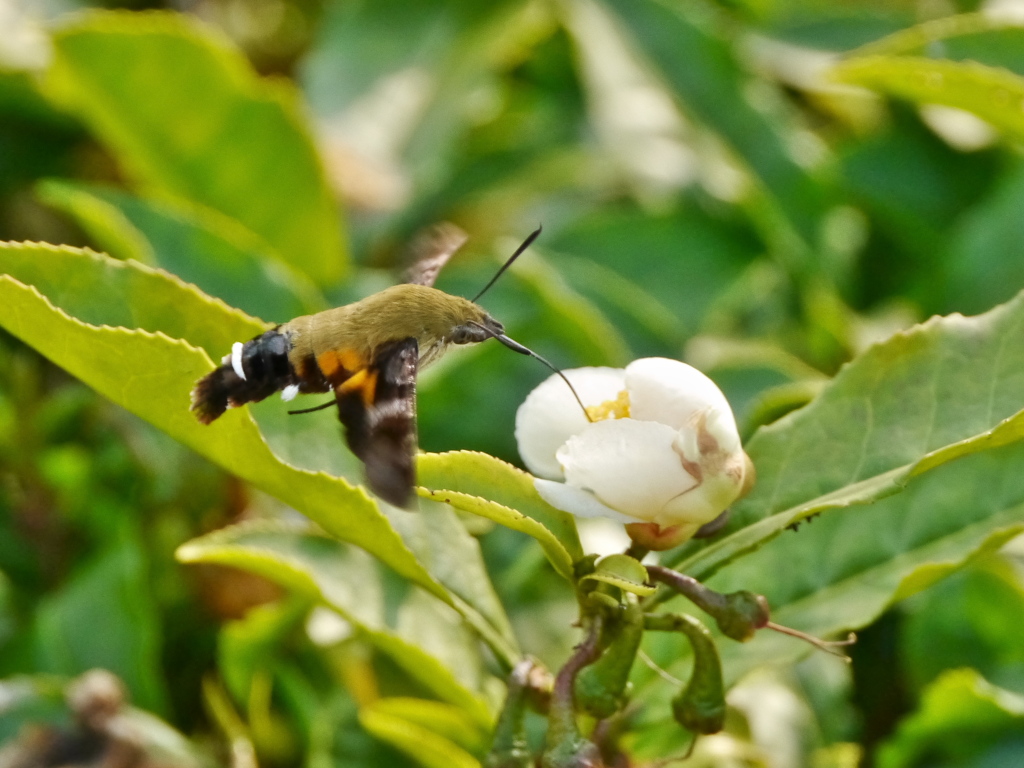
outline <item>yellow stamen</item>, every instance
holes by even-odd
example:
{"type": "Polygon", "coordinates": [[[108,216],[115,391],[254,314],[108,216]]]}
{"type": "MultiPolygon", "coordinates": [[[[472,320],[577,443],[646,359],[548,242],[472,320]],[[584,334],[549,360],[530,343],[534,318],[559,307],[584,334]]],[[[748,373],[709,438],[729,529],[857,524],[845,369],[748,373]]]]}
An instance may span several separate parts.
{"type": "Polygon", "coordinates": [[[609,400],[595,406],[588,406],[586,410],[592,422],[608,419],[630,418],[630,407],[628,391],[621,390],[615,400],[609,400]]]}

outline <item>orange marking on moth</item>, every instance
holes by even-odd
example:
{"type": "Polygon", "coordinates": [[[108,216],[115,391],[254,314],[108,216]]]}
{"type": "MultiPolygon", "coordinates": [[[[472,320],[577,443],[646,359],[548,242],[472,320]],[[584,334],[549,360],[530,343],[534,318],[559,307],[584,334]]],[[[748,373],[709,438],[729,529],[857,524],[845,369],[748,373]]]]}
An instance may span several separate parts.
{"type": "Polygon", "coordinates": [[[323,351],[316,359],[323,376],[327,381],[336,386],[347,381],[357,373],[365,368],[365,364],[360,354],[353,349],[345,349],[335,350],[323,351]]]}
{"type": "Polygon", "coordinates": [[[365,407],[370,407],[375,401],[376,388],[378,376],[377,370],[369,369],[365,369],[369,371],[362,389],[362,396],[365,407]]]}
{"type": "Polygon", "coordinates": [[[333,379],[336,373],[344,368],[343,367],[336,350],[328,350],[317,356],[316,361],[324,377],[329,380],[333,379]]]}
{"type": "Polygon", "coordinates": [[[355,372],[365,368],[366,364],[361,355],[356,350],[349,348],[337,350],[336,354],[342,366],[347,370],[351,372],[355,372]]]}
{"type": "Polygon", "coordinates": [[[367,368],[363,368],[355,373],[337,388],[338,394],[345,394],[358,391],[365,406],[368,407],[372,405],[375,399],[376,386],[378,375],[377,371],[367,368]]]}
{"type": "Polygon", "coordinates": [[[338,388],[338,393],[343,394],[362,389],[367,379],[370,374],[368,369],[363,368],[344,381],[338,388]]]}

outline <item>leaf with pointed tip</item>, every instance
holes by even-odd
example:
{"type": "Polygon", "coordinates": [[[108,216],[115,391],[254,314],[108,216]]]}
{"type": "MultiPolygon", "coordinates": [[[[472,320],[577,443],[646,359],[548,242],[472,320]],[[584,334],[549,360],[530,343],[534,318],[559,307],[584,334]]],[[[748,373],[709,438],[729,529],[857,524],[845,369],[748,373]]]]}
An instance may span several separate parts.
{"type": "MultiPolygon", "coordinates": [[[[329,532],[364,548],[456,608],[490,645],[509,669],[519,658],[515,637],[487,575],[477,544],[452,515],[438,512],[413,515],[388,508],[389,520],[363,490],[321,471],[306,471],[281,461],[268,447],[293,449],[294,444],[306,445],[308,433],[319,436],[337,428],[322,420],[302,421],[288,417],[278,403],[259,404],[260,426],[269,427],[265,442],[247,408],[230,412],[207,427],[198,423],[187,409],[191,385],[210,369],[209,360],[197,352],[186,363],[179,348],[160,360],[159,345],[173,343],[163,335],[148,343],[144,362],[133,363],[130,354],[115,367],[83,350],[72,369],[64,347],[60,356],[50,350],[57,340],[32,335],[30,343],[104,394],[220,464],[306,514],[329,532]],[[138,391],[129,395],[116,389],[119,381],[137,375],[140,369],[152,376],[155,402],[147,402],[138,391]],[[422,563],[439,579],[440,583],[429,576],[422,563]]],[[[55,292],[66,311],[87,316],[93,325],[140,325],[145,330],[198,342],[212,355],[221,355],[236,340],[255,336],[267,327],[161,271],[72,248],[50,246],[9,244],[0,248],[0,271],[38,285],[44,293],[55,292]]],[[[344,469],[350,455],[339,440],[330,452],[331,463],[344,469]]],[[[144,339],[148,335],[114,328],[82,328],[83,338],[93,331],[105,335],[120,332],[144,339]]]]}
{"type": "Polygon", "coordinates": [[[0,275],[6,275],[23,284],[34,287],[54,306],[75,319],[89,325],[134,328],[185,340],[191,345],[202,349],[214,360],[230,351],[232,342],[262,334],[269,326],[261,321],[204,294],[169,273],[133,262],[123,262],[89,250],[43,243],[0,243],[0,275]]]}
{"type": "Polygon", "coordinates": [[[192,385],[213,367],[208,355],[187,341],[167,337],[168,332],[217,349],[225,349],[223,338],[244,338],[253,335],[237,329],[263,326],[172,278],[136,265],[120,263],[75,249],[48,246],[0,244],[0,325],[119,405],[135,413],[208,458],[307,515],[333,535],[366,549],[403,575],[447,602],[447,592],[428,574],[366,493],[341,479],[296,469],[275,458],[245,409],[233,411],[209,426],[200,424],[187,409],[192,385]],[[57,290],[57,303],[80,311],[99,325],[86,323],[57,308],[34,287],[26,286],[13,276],[10,267],[23,276],[34,271],[43,285],[57,290]],[[119,315],[118,322],[148,326],[148,330],[110,326],[111,315],[119,315]],[[104,305],[104,294],[116,300],[104,305]],[[70,270],[55,269],[56,264],[69,266],[70,270]],[[103,278],[114,278],[109,286],[103,278]]]}
{"type": "MultiPolygon", "coordinates": [[[[829,636],[869,624],[890,605],[923,590],[962,565],[968,558],[996,549],[1024,530],[1024,478],[1018,470],[1024,460],[1024,443],[969,455],[913,478],[905,491],[868,506],[853,507],[812,522],[771,542],[768,546],[729,566],[708,582],[712,588],[726,592],[742,588],[765,594],[771,604],[773,621],[821,636],[829,636]]],[[[768,646],[791,658],[809,650],[794,640],[762,631],[751,647],[754,658],[760,658],[768,646]]]]}

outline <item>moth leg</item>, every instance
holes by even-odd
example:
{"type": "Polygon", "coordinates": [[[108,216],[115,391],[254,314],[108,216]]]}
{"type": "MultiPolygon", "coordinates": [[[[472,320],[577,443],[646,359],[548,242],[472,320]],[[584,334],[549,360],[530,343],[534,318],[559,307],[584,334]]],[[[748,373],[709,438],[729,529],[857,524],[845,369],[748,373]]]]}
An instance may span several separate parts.
{"type": "Polygon", "coordinates": [[[337,406],[337,400],[332,400],[327,402],[326,402],[319,405],[304,409],[294,410],[289,410],[287,415],[299,415],[323,410],[327,408],[337,406]]]}

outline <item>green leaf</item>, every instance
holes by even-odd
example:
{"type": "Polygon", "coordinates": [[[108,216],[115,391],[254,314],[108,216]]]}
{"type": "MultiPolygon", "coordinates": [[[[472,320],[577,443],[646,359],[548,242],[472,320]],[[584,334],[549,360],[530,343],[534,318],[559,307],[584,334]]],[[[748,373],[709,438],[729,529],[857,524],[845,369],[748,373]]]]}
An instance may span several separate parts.
{"type": "MultiPolygon", "coordinates": [[[[826,516],[778,538],[760,550],[730,565],[707,583],[712,589],[727,592],[743,588],[766,595],[772,609],[772,621],[823,637],[870,624],[890,605],[934,584],[977,555],[995,550],[1024,530],[1024,479],[1019,470],[1024,457],[1024,443],[969,455],[912,479],[906,490],[868,506],[858,506],[826,516]]],[[[740,652],[735,646],[722,649],[730,659],[730,677],[762,659],[795,659],[811,648],[791,638],[763,631],[740,652]]]]}
{"type": "Polygon", "coordinates": [[[832,70],[832,77],[838,81],[858,85],[919,103],[944,105],[961,109],[975,114],[1018,140],[1024,137],[1024,78],[1002,69],[983,65],[972,61],[958,62],[911,57],[887,56],[865,56],[845,61],[832,70]]]}
{"type": "Polygon", "coordinates": [[[268,328],[266,324],[203,294],[171,275],[140,264],[123,262],[86,250],[43,243],[2,243],[0,247],[0,275],[6,275],[21,283],[35,287],[50,303],[75,319],[89,325],[134,328],[185,340],[193,346],[201,347],[214,361],[230,351],[233,342],[261,334],[268,328]]]}
{"type": "MultiPolygon", "coordinates": [[[[550,373],[541,363],[509,354],[509,350],[491,341],[446,357],[439,363],[423,372],[418,385],[420,436],[424,450],[444,451],[458,446],[506,457],[515,455],[513,428],[516,407],[536,384],[550,373]],[[488,413],[488,419],[451,419],[451,412],[488,413]],[[507,430],[495,430],[493,424],[508,424],[507,430]],[[444,434],[445,440],[439,442],[435,436],[444,434]]],[[[512,337],[553,361],[560,367],[569,367],[574,359],[580,365],[624,365],[632,356],[622,336],[596,306],[572,289],[549,263],[533,252],[525,254],[505,278],[511,282],[500,290],[489,293],[485,302],[490,313],[502,322],[512,337]]],[[[473,295],[493,274],[493,267],[487,267],[468,280],[469,270],[454,270],[444,277],[445,290],[457,295],[473,295]],[[446,279],[455,272],[457,280],[446,279]]]]}
{"type": "Polygon", "coordinates": [[[384,598],[375,563],[365,553],[309,530],[307,526],[268,521],[254,521],[225,528],[191,541],[179,548],[177,557],[184,562],[218,563],[257,573],[275,582],[324,602],[365,634],[366,638],[390,658],[412,678],[443,700],[461,708],[486,728],[490,722],[490,715],[485,702],[465,684],[466,660],[449,667],[420,647],[425,637],[407,638],[385,625],[384,598]]]}
{"type": "Polygon", "coordinates": [[[463,711],[448,704],[420,699],[399,697],[391,697],[378,700],[364,710],[397,718],[427,729],[431,732],[448,740],[475,756],[482,757],[489,745],[490,733],[480,728],[479,724],[467,718],[463,711]]]}
{"type": "Polygon", "coordinates": [[[161,668],[160,625],[142,545],[130,534],[126,534],[99,553],[95,559],[72,576],[61,589],[45,597],[36,611],[35,642],[38,671],[69,676],[77,675],[98,667],[111,671],[123,680],[135,702],[148,709],[159,712],[167,711],[168,697],[161,668]]]}
{"type": "MultiPolygon", "coordinates": [[[[331,534],[360,546],[443,600],[449,599],[443,589],[423,568],[365,492],[327,474],[301,471],[283,463],[272,454],[251,417],[242,410],[230,412],[210,426],[201,425],[188,410],[189,393],[194,383],[213,367],[208,356],[185,341],[170,339],[161,332],[90,325],[64,314],[35,290],[6,275],[0,276],[0,325],[116,403],[141,416],[194,450],[307,515],[331,534]]],[[[245,338],[253,334],[232,332],[230,328],[254,324],[251,320],[173,280],[135,265],[124,265],[73,249],[26,245],[0,246],[0,264],[10,255],[12,262],[46,261],[50,275],[64,274],[53,267],[57,263],[100,267],[93,271],[78,269],[78,276],[100,284],[103,273],[114,274],[132,299],[125,321],[134,324],[131,313],[138,312],[146,323],[187,331],[186,338],[199,337],[219,352],[226,348],[224,338],[245,338]]],[[[114,291],[115,304],[106,308],[94,303],[97,297],[73,282],[66,300],[96,314],[118,312],[123,296],[114,291]]]]}
{"type": "Polygon", "coordinates": [[[479,543],[467,531],[452,509],[445,505],[424,499],[420,503],[421,510],[417,513],[395,511],[390,520],[427,570],[447,589],[452,604],[495,653],[503,667],[510,670],[521,657],[516,638],[504,609],[493,587],[481,554],[479,543]]]}
{"type": "Polygon", "coordinates": [[[103,250],[120,258],[129,258],[165,269],[213,296],[252,315],[279,323],[326,308],[326,302],[307,277],[276,259],[261,241],[237,222],[211,209],[142,199],[116,189],[50,180],[40,184],[36,190],[43,201],[71,215],[103,250]]]}
{"type": "Polygon", "coordinates": [[[54,36],[54,57],[45,82],[47,92],[59,105],[83,119],[144,189],[208,206],[236,219],[271,245],[282,258],[321,284],[336,281],[347,269],[337,207],[331,195],[296,93],[285,82],[260,79],[241,54],[211,30],[179,14],[93,12],[60,29],[54,36]]]}
{"type": "Polygon", "coordinates": [[[601,558],[595,564],[595,571],[583,577],[582,582],[589,579],[606,583],[632,593],[642,596],[647,596],[655,593],[655,588],[648,585],[648,573],[642,564],[634,558],[623,554],[612,554],[601,558]]]}
{"type": "Polygon", "coordinates": [[[538,541],[556,571],[569,580],[573,579],[573,563],[584,555],[572,516],[550,506],[539,496],[529,474],[486,454],[462,451],[442,454],[420,454],[417,465],[418,481],[424,489],[421,494],[436,501],[443,501],[458,509],[476,514],[533,537],[538,541]]]}
{"type": "MultiPolygon", "coordinates": [[[[1024,531],[1024,475],[1019,471],[1024,459],[1024,442],[969,455],[913,478],[905,491],[867,506],[858,506],[830,514],[770,542],[767,546],[729,565],[706,583],[717,591],[749,590],[767,596],[773,621],[823,638],[842,637],[845,631],[868,625],[894,603],[931,586],[973,558],[993,552],[1024,531]]],[[[758,665],[791,663],[814,651],[806,642],[769,630],[760,630],[752,641],[742,644],[722,640],[719,644],[727,684],[732,684],[758,665]]],[[[647,650],[655,662],[676,676],[685,676],[689,662],[686,648],[669,646],[647,650]]],[[[667,705],[675,690],[649,675],[643,691],[637,693],[654,712],[667,705]]],[[[665,717],[644,725],[655,731],[669,721],[665,717]]]]}
{"type": "Polygon", "coordinates": [[[902,721],[894,734],[879,749],[875,760],[879,768],[910,768],[924,764],[941,765],[1011,765],[1019,758],[1020,741],[1024,734],[1024,697],[989,684],[975,670],[963,669],[945,673],[924,692],[919,710],[902,721]],[[999,745],[1000,741],[1008,742],[1000,755],[999,745]]]}
{"type": "Polygon", "coordinates": [[[773,121],[752,107],[743,92],[746,78],[728,40],[708,22],[706,15],[698,13],[690,6],[655,1],[604,0],[668,86],[683,108],[718,134],[749,167],[807,243],[817,240],[817,223],[823,210],[822,191],[792,159],[773,121]]]}
{"type": "Polygon", "coordinates": [[[309,601],[301,596],[296,599],[259,606],[252,609],[241,619],[227,623],[221,630],[218,640],[218,667],[227,688],[238,704],[244,709],[249,703],[254,674],[270,666],[274,652],[309,612],[309,601]]]}
{"type": "MultiPolygon", "coordinates": [[[[36,286],[50,301],[74,317],[92,325],[135,327],[185,340],[204,349],[213,360],[221,359],[231,348],[233,342],[248,339],[264,332],[269,326],[195,290],[172,275],[139,264],[119,262],[104,255],[78,249],[40,244],[11,244],[0,252],[0,271],[26,284],[36,286]]],[[[289,417],[280,402],[262,402],[249,407],[272,451],[284,462],[303,469],[328,472],[358,484],[361,479],[361,464],[344,446],[336,419],[289,417]]]]}
{"type": "Polygon", "coordinates": [[[112,257],[124,260],[131,259],[151,266],[157,263],[151,242],[132,223],[124,213],[108,202],[98,198],[78,186],[55,180],[43,180],[36,188],[37,197],[46,204],[71,216],[90,238],[91,242],[112,257]]]}
{"type": "Polygon", "coordinates": [[[966,666],[976,669],[991,683],[1020,692],[1024,691],[1024,647],[1019,641],[1019,617],[1024,615],[1024,586],[1013,557],[997,555],[976,562],[932,588],[901,605],[900,656],[908,688],[916,693],[946,670],[966,666]]]}
{"type": "Polygon", "coordinates": [[[139,323],[159,334],[83,325],[46,305],[32,308],[59,326],[70,325],[84,340],[70,349],[59,342],[69,332],[47,333],[39,324],[0,315],[1,323],[97,390],[146,419],[180,441],[307,515],[331,534],[362,547],[459,610],[492,647],[503,663],[511,667],[520,656],[509,622],[491,586],[476,542],[449,511],[426,511],[418,516],[393,509],[390,522],[365,492],[336,477],[288,466],[271,453],[251,417],[241,411],[230,412],[210,426],[200,425],[187,410],[191,385],[210,369],[209,359],[183,342],[174,342],[159,333],[201,338],[218,357],[235,340],[259,333],[264,326],[162,273],[75,249],[13,244],[0,249],[0,267],[8,262],[20,278],[26,275],[61,293],[66,303],[89,314],[95,323],[139,323]],[[419,565],[422,559],[450,590],[450,595],[419,565]],[[67,279],[53,264],[66,265],[80,283],[67,279]],[[98,291],[73,290],[83,284],[98,291]],[[396,535],[393,526],[400,526],[402,538],[396,535]],[[231,330],[249,325],[249,331],[231,330]]]}
{"type": "Polygon", "coordinates": [[[176,555],[181,562],[207,562],[230,566],[253,572],[301,594],[322,600],[343,614],[346,619],[356,624],[374,628],[383,624],[383,596],[375,563],[365,553],[311,530],[307,524],[268,520],[255,520],[223,528],[185,543],[178,548],[176,555]]]}
{"type": "Polygon", "coordinates": [[[899,31],[867,44],[849,53],[854,57],[873,55],[916,55],[953,60],[969,59],[985,65],[1005,68],[1024,75],[1024,29],[1017,20],[1002,18],[995,14],[980,12],[954,15],[931,20],[899,31]]]}
{"type": "Polygon", "coordinates": [[[679,568],[695,577],[704,579],[730,561],[758,547],[790,525],[822,512],[871,502],[899,492],[910,479],[957,458],[1010,443],[1024,437],[1024,294],[1010,302],[974,319],[955,315],[928,321],[875,346],[846,366],[812,403],[758,432],[745,448],[757,467],[758,479],[752,493],[734,507],[729,530],[734,532],[684,559],[679,568]]]}
{"type": "Polygon", "coordinates": [[[547,335],[562,339],[565,346],[575,350],[580,357],[594,365],[625,365],[631,357],[628,345],[616,328],[591,301],[575,291],[557,269],[547,260],[532,252],[519,260],[514,274],[518,289],[513,291],[507,290],[505,296],[515,296],[514,310],[504,315],[506,325],[516,325],[516,311],[535,328],[544,329],[547,335]],[[528,296],[538,307],[528,314],[524,312],[528,296]]]}
{"type": "Polygon", "coordinates": [[[359,713],[359,719],[364,728],[377,738],[390,744],[406,754],[426,768],[480,768],[481,763],[469,753],[448,739],[421,725],[417,724],[379,708],[371,706],[362,708],[359,713]]]}
{"type": "MultiPolygon", "coordinates": [[[[388,174],[411,180],[414,195],[451,189],[443,186],[463,157],[464,137],[475,122],[480,95],[489,96],[497,90],[493,73],[534,39],[537,18],[518,0],[501,0],[485,3],[452,3],[445,0],[421,0],[413,5],[401,0],[379,0],[373,3],[327,5],[315,46],[302,63],[302,82],[313,108],[320,117],[349,128],[345,140],[348,150],[372,156],[376,166],[382,154],[394,159],[388,174]]],[[[418,216],[434,216],[437,209],[432,200],[418,216]]],[[[385,206],[394,204],[396,195],[386,193],[385,206]]],[[[409,216],[408,210],[401,211],[402,220],[409,216]]]]}
{"type": "Polygon", "coordinates": [[[985,198],[959,218],[948,238],[946,256],[947,285],[946,308],[967,312],[977,312],[1009,299],[1024,282],[1024,219],[1020,214],[1024,201],[1024,166],[1019,163],[1010,167],[985,198]]]}

